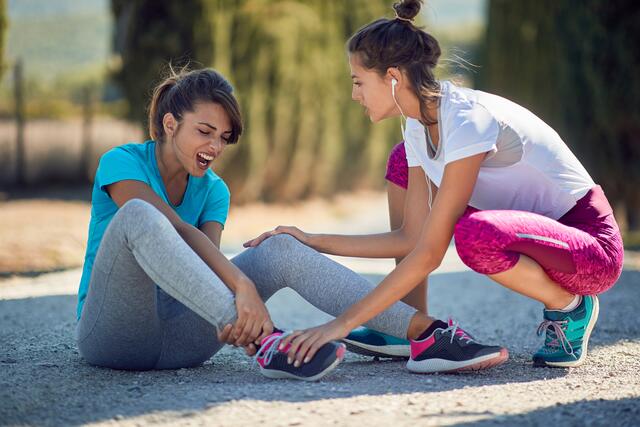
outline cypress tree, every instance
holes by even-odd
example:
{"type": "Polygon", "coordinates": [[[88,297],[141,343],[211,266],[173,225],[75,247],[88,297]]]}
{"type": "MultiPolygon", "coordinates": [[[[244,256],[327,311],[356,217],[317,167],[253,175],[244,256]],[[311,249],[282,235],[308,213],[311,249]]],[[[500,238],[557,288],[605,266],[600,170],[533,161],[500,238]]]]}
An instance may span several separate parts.
{"type": "Polygon", "coordinates": [[[557,130],[588,170],[596,182],[603,186],[621,223],[636,229],[640,227],[640,193],[637,189],[640,176],[640,89],[640,52],[637,48],[640,42],[637,26],[640,21],[640,4],[632,0],[618,0],[607,2],[588,0],[578,3],[566,1],[542,0],[535,2],[516,2],[505,0],[491,0],[489,5],[488,24],[478,83],[480,88],[505,96],[526,106],[557,130]]]}
{"type": "Polygon", "coordinates": [[[5,65],[4,53],[6,33],[7,23],[7,13],[6,0],[0,0],[0,79],[2,76],[4,71],[5,65]]]}
{"type": "Polygon", "coordinates": [[[389,149],[400,137],[397,127],[383,124],[370,125],[359,106],[351,100],[351,85],[345,45],[348,37],[359,27],[380,16],[393,14],[388,0],[326,0],[191,0],[187,2],[174,2],[167,0],[111,0],[117,26],[114,47],[122,59],[122,66],[114,75],[129,102],[131,119],[144,122],[145,104],[162,68],[170,60],[196,60],[196,66],[211,66],[225,75],[233,84],[243,112],[246,132],[237,146],[229,147],[215,168],[230,186],[235,201],[298,199],[313,194],[330,195],[359,185],[380,186],[384,181],[384,162],[389,149]]]}
{"type": "Polygon", "coordinates": [[[114,71],[113,77],[122,90],[129,105],[128,118],[145,124],[147,105],[152,89],[161,78],[162,73],[166,72],[169,62],[179,67],[188,63],[207,65],[211,62],[212,44],[208,22],[204,17],[205,9],[202,0],[192,0],[177,2],[169,0],[112,0],[111,4],[116,23],[113,46],[120,59],[120,67],[114,71]]]}

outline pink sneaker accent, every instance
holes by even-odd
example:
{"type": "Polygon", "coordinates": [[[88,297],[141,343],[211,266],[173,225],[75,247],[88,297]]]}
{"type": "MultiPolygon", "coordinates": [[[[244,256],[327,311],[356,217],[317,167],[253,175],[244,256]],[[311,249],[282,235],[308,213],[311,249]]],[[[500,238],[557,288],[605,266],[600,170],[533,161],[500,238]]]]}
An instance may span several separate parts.
{"type": "Polygon", "coordinates": [[[346,346],[343,344],[341,344],[338,348],[336,352],[336,355],[339,360],[342,360],[346,351],[346,346]]]}
{"type": "Polygon", "coordinates": [[[410,348],[411,358],[414,359],[424,351],[428,348],[435,343],[435,335],[433,332],[430,336],[420,341],[410,340],[410,348]]]}
{"type": "MultiPolygon", "coordinates": [[[[283,335],[281,332],[275,332],[265,337],[261,342],[261,346],[256,360],[261,367],[265,367],[267,363],[267,355],[270,353],[269,350],[273,345],[279,345],[280,343],[279,337],[283,335]]],[[[282,353],[287,353],[292,345],[288,344],[283,350],[275,350],[282,353]]]]}

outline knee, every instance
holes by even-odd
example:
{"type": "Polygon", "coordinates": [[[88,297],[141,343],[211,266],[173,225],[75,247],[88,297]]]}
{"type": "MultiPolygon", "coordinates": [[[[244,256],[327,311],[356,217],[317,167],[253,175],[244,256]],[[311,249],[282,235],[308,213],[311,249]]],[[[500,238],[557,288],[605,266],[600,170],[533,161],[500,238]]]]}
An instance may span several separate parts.
{"type": "Polygon", "coordinates": [[[281,254],[286,254],[299,252],[301,247],[306,247],[294,237],[288,234],[278,234],[267,239],[261,243],[258,247],[269,253],[270,256],[281,254]]]}
{"type": "Polygon", "coordinates": [[[169,220],[155,207],[151,204],[141,199],[133,198],[128,201],[120,207],[113,219],[113,222],[119,222],[124,223],[126,229],[130,231],[144,232],[150,232],[159,228],[171,227],[169,220]]]}
{"type": "Polygon", "coordinates": [[[480,212],[466,212],[458,221],[455,226],[454,235],[455,246],[459,256],[465,265],[476,271],[477,265],[478,255],[485,252],[483,246],[490,244],[490,240],[489,236],[493,235],[492,230],[493,226],[488,218],[480,212]]]}
{"type": "Polygon", "coordinates": [[[135,198],[129,200],[123,205],[118,210],[118,214],[123,215],[129,216],[133,216],[138,218],[142,216],[148,215],[152,211],[158,211],[152,204],[144,200],[135,198]]]}
{"type": "Polygon", "coordinates": [[[465,213],[456,224],[454,235],[456,250],[463,263],[476,272],[483,274],[494,274],[511,268],[517,261],[518,255],[504,250],[509,240],[509,233],[503,232],[504,225],[499,224],[499,220],[489,211],[474,211],[465,213]]]}
{"type": "Polygon", "coordinates": [[[385,178],[397,185],[406,189],[408,186],[408,167],[406,157],[406,153],[403,141],[392,148],[388,160],[385,178]]]}
{"type": "Polygon", "coordinates": [[[302,257],[306,251],[312,250],[290,235],[286,234],[278,234],[265,240],[259,245],[252,250],[252,257],[256,263],[260,259],[268,264],[271,270],[282,265],[290,267],[294,263],[293,261],[302,257]]]}
{"type": "Polygon", "coordinates": [[[118,210],[117,215],[122,216],[132,217],[136,219],[142,218],[146,216],[153,215],[154,211],[159,212],[155,207],[146,201],[141,199],[136,198],[132,198],[123,204],[118,210]]]}
{"type": "Polygon", "coordinates": [[[495,227],[491,220],[485,212],[479,211],[467,211],[456,223],[454,231],[454,238],[456,243],[461,243],[467,245],[474,245],[482,241],[483,237],[494,234],[495,227]]]}
{"type": "Polygon", "coordinates": [[[402,140],[401,142],[397,144],[391,149],[388,160],[388,164],[397,163],[406,163],[406,153],[404,143],[402,140]]]}

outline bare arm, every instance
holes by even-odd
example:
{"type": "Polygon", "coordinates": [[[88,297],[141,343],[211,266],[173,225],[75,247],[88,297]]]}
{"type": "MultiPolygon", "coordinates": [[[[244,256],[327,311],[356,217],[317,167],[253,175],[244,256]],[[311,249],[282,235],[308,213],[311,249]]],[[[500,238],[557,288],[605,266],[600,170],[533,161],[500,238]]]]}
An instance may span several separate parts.
{"type": "Polygon", "coordinates": [[[475,185],[480,167],[485,155],[484,153],[453,162],[446,166],[440,189],[434,201],[432,212],[427,216],[417,245],[401,263],[367,296],[344,312],[338,319],[349,327],[354,327],[369,320],[402,298],[414,287],[439,266],[445,254],[453,235],[455,224],[466,209],[475,185]]]}
{"type": "Polygon", "coordinates": [[[329,341],[345,337],[353,328],[366,322],[377,315],[402,298],[429,274],[438,267],[443,258],[453,234],[455,224],[466,209],[476,182],[481,163],[485,156],[485,153],[452,162],[445,167],[443,179],[432,209],[425,222],[417,245],[403,261],[371,292],[364,298],[350,307],[341,315],[327,324],[292,334],[283,340],[283,345],[292,344],[288,355],[298,363],[310,360],[321,346],[329,341]]]}
{"type": "Polygon", "coordinates": [[[210,221],[201,225],[200,229],[218,249],[220,248],[221,236],[223,230],[223,226],[219,223],[214,221],[210,221]]]}
{"type": "MultiPolygon", "coordinates": [[[[420,231],[429,211],[428,202],[428,189],[424,171],[419,167],[411,167],[409,171],[409,184],[404,211],[404,220],[401,228],[386,233],[362,235],[310,234],[302,231],[295,227],[285,226],[279,226],[275,230],[267,232],[245,244],[246,247],[256,246],[265,239],[273,235],[285,233],[290,234],[305,244],[323,253],[344,256],[374,258],[401,258],[407,255],[415,246],[420,235],[420,231]]],[[[432,191],[438,191],[432,183],[432,191]]]]}
{"type": "Polygon", "coordinates": [[[238,287],[251,282],[238,268],[228,261],[215,244],[201,231],[195,227],[183,221],[172,208],[168,205],[145,183],[133,180],[123,180],[107,186],[107,191],[119,208],[128,201],[134,198],[141,199],[151,204],[167,217],[176,230],[187,243],[223,281],[234,293],[238,287]]]}

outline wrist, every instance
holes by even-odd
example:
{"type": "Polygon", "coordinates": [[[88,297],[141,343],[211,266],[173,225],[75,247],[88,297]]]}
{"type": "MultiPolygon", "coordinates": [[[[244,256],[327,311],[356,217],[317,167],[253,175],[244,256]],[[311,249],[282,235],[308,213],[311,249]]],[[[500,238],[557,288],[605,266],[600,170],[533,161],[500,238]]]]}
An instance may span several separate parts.
{"type": "Polygon", "coordinates": [[[318,242],[321,236],[320,234],[305,233],[306,235],[305,241],[303,243],[308,246],[314,248],[318,242]]]}
{"type": "Polygon", "coordinates": [[[354,329],[359,325],[351,324],[354,322],[350,322],[349,319],[344,318],[340,316],[333,320],[339,329],[343,334],[345,336],[349,334],[353,329],[354,329]]]}
{"type": "Polygon", "coordinates": [[[251,280],[245,276],[243,276],[234,281],[234,286],[232,290],[236,293],[254,290],[255,292],[255,286],[251,280]]]}

